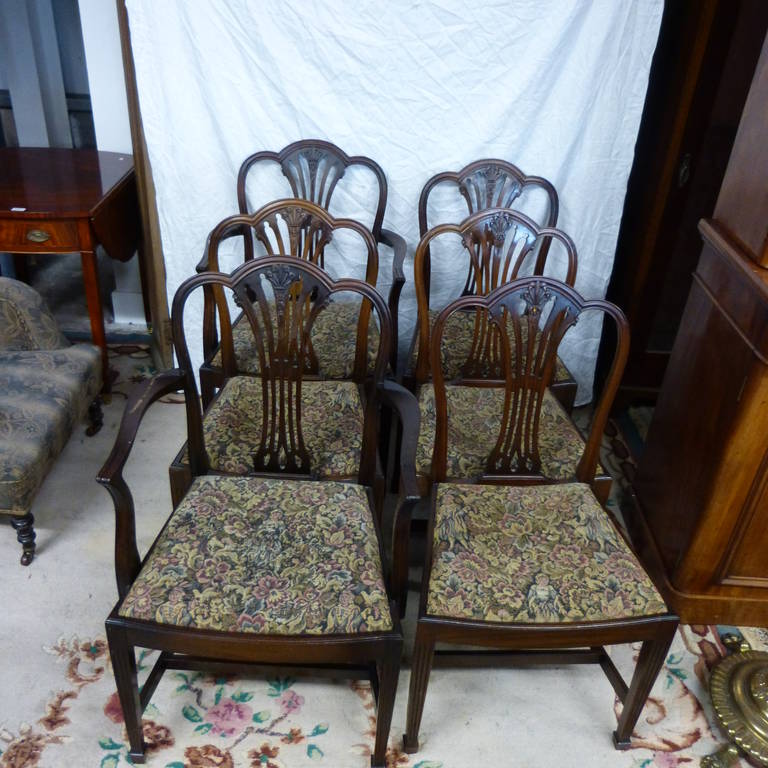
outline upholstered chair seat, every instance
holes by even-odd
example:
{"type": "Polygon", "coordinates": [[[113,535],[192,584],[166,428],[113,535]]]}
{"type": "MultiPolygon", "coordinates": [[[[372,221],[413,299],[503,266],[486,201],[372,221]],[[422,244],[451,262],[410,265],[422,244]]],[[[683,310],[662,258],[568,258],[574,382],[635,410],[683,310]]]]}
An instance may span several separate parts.
{"type": "Polygon", "coordinates": [[[612,620],[656,615],[668,612],[662,598],[587,483],[572,483],[553,486],[514,487],[497,485],[446,484],[437,487],[432,561],[426,615],[502,623],[558,623],[612,620]]]}
{"type": "Polygon", "coordinates": [[[220,631],[279,635],[357,633],[392,630],[392,620],[383,578],[375,528],[365,488],[353,483],[296,481],[251,477],[204,476],[195,478],[183,501],[175,510],[120,607],[119,616],[155,621],[160,624],[220,631]]]}

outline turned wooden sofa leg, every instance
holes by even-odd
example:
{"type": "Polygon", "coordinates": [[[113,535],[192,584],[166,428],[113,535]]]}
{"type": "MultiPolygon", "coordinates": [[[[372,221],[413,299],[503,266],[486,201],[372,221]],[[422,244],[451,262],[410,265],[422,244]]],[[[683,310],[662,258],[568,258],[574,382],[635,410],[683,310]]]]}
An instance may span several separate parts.
{"type": "Polygon", "coordinates": [[[86,435],[93,436],[99,432],[103,424],[103,414],[101,397],[97,396],[90,404],[88,410],[88,418],[89,424],[86,430],[86,435]]]}
{"type": "Polygon", "coordinates": [[[16,531],[18,541],[22,546],[23,550],[20,562],[25,566],[30,564],[34,558],[36,534],[33,527],[34,521],[34,516],[29,512],[22,516],[15,516],[11,517],[11,524],[16,531]]]}

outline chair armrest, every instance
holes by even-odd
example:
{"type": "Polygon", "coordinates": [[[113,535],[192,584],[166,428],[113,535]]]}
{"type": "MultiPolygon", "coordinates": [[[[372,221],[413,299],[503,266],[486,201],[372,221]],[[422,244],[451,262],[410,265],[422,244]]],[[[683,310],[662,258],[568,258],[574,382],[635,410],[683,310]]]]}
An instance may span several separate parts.
{"type": "Polygon", "coordinates": [[[391,407],[398,414],[402,427],[400,446],[400,494],[405,499],[419,499],[420,497],[415,468],[415,458],[420,426],[420,414],[417,400],[413,394],[401,385],[392,380],[386,379],[379,383],[378,388],[379,394],[383,401],[391,407]]]}
{"type": "Polygon", "coordinates": [[[209,264],[209,259],[207,251],[206,252],[198,263],[195,268],[197,273],[208,271],[210,269],[209,264]]]}
{"type": "Polygon", "coordinates": [[[134,389],[128,399],[114,446],[108,458],[96,477],[96,481],[107,489],[114,501],[116,520],[115,547],[115,567],[119,597],[123,599],[140,569],[140,560],[136,542],[134,505],[132,495],[122,475],[123,470],[131,450],[142,419],[149,406],[162,396],[184,388],[186,377],[181,369],[173,369],[155,375],[134,389]]]}
{"type": "Polygon", "coordinates": [[[407,590],[410,528],[413,509],[420,499],[415,467],[415,457],[419,434],[420,418],[418,403],[413,394],[394,381],[384,380],[377,387],[383,401],[389,405],[397,414],[401,423],[400,460],[400,496],[393,522],[391,569],[392,592],[399,607],[401,618],[405,613],[407,590]]]}
{"type": "Polygon", "coordinates": [[[391,354],[390,365],[393,375],[397,375],[397,363],[399,344],[398,319],[399,315],[399,300],[402,289],[405,283],[404,264],[407,249],[405,240],[399,235],[390,230],[382,229],[379,238],[379,242],[393,249],[392,274],[392,281],[388,298],[388,307],[390,311],[392,325],[393,339],[391,354]]]}
{"type": "Polygon", "coordinates": [[[382,229],[379,238],[379,242],[393,249],[394,253],[392,265],[392,272],[393,282],[405,282],[404,269],[403,267],[407,249],[406,243],[403,237],[390,230],[382,229]]]}

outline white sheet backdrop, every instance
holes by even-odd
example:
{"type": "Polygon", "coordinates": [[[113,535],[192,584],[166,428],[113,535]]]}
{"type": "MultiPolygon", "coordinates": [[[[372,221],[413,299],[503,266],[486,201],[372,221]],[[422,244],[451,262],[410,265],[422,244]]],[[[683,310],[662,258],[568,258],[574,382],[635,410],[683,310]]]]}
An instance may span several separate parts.
{"type": "MultiPolygon", "coordinates": [[[[350,153],[374,157],[388,176],[390,194],[384,225],[402,234],[409,245],[408,270],[418,238],[416,207],[421,186],[434,172],[456,169],[479,157],[500,157],[553,181],[562,199],[559,225],[575,239],[579,254],[578,289],[589,298],[603,297],[611,270],[628,175],[662,11],[662,0],[399,0],[195,0],[127,0],[142,117],[157,196],[169,301],[181,281],[193,272],[209,231],[221,219],[237,211],[235,175],[244,156],[260,149],[277,150],[299,138],[326,138],[350,153]]],[[[584,317],[562,354],[580,384],[579,401],[588,400],[601,324],[584,317]]],[[[372,188],[363,171],[343,178],[331,211],[371,223],[372,188]]],[[[277,171],[250,188],[257,203],[289,194],[285,182],[277,171]]],[[[415,317],[411,272],[401,303],[401,347],[408,342],[415,317]]],[[[386,255],[380,269],[382,289],[388,289],[389,264],[386,255]]]]}

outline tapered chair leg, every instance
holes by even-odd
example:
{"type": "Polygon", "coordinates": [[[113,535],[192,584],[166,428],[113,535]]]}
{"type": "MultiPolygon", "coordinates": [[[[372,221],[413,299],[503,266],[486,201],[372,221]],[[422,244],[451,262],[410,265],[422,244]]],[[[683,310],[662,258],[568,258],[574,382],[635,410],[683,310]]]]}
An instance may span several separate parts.
{"type": "Polygon", "coordinates": [[[424,630],[424,626],[420,623],[417,627],[412,664],[406,722],[406,733],[403,740],[403,747],[405,752],[411,754],[417,752],[419,747],[418,737],[433,658],[434,652],[434,640],[430,633],[424,630]]]}
{"type": "Polygon", "coordinates": [[[630,748],[630,739],[634,728],[652,687],[666,658],[677,628],[677,622],[669,622],[664,624],[662,630],[657,638],[643,642],[629,689],[626,695],[618,725],[613,735],[614,745],[618,750],[625,750],[630,748]]]}
{"type": "Polygon", "coordinates": [[[380,666],[376,732],[374,750],[371,760],[371,768],[386,768],[386,755],[399,673],[402,642],[400,641],[393,648],[387,659],[380,666]]]}
{"type": "Polygon", "coordinates": [[[138,682],[134,648],[127,641],[125,634],[122,629],[107,625],[107,635],[113,670],[126,728],[130,745],[130,756],[133,763],[144,763],[145,759],[142,720],[142,710],[138,682]]]}

